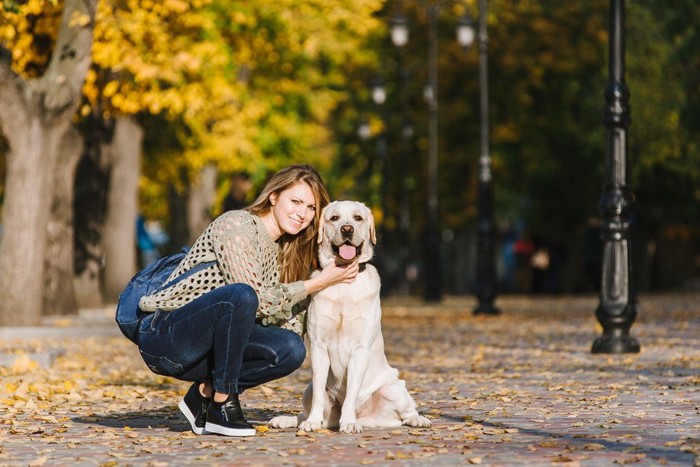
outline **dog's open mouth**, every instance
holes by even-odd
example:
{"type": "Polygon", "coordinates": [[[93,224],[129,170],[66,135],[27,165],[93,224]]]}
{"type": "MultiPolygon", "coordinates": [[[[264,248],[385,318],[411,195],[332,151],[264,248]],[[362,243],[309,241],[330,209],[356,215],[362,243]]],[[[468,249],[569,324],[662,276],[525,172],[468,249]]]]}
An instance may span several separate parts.
{"type": "Polygon", "coordinates": [[[355,259],[355,257],[361,255],[363,243],[357,246],[352,245],[349,241],[339,245],[333,245],[332,247],[334,255],[345,262],[350,262],[355,259]]]}

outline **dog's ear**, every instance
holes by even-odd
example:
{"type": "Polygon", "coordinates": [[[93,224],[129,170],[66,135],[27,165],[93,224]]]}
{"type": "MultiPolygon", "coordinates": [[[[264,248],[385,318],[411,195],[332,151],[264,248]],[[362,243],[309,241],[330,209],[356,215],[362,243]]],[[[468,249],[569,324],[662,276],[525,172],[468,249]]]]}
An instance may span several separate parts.
{"type": "Polygon", "coordinates": [[[318,229],[317,242],[318,244],[322,243],[323,238],[324,226],[324,220],[325,218],[324,213],[325,209],[324,209],[319,217],[319,224],[318,229]]]}
{"type": "Polygon", "coordinates": [[[376,245],[377,243],[375,224],[374,218],[371,209],[367,208],[368,216],[370,227],[370,238],[372,245],[376,245]]]}

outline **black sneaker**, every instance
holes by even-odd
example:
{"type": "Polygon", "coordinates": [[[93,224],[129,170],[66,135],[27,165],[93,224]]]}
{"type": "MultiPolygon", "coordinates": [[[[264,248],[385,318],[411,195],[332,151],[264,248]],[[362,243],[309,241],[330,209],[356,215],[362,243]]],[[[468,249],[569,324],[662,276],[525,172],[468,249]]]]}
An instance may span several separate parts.
{"type": "Polygon", "coordinates": [[[230,436],[254,436],[256,433],[256,429],[245,420],[240,404],[238,394],[230,394],[226,401],[219,403],[212,400],[207,411],[205,428],[207,432],[230,436]]]}
{"type": "Polygon", "coordinates": [[[207,411],[212,398],[202,396],[199,390],[199,382],[195,382],[190,387],[188,391],[178,405],[179,408],[191,425],[192,431],[196,434],[206,434],[205,426],[207,411]]]}

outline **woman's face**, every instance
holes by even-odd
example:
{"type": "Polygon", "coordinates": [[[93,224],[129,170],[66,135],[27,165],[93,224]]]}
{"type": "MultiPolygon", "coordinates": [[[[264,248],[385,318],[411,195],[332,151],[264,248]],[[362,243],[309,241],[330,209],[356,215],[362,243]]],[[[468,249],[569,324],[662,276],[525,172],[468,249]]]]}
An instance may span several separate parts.
{"type": "Polygon", "coordinates": [[[296,235],[310,225],[314,218],[316,209],[316,201],[313,192],[310,187],[306,182],[298,182],[278,194],[273,194],[269,197],[272,204],[272,213],[279,230],[280,236],[285,233],[292,235],[296,235]]]}

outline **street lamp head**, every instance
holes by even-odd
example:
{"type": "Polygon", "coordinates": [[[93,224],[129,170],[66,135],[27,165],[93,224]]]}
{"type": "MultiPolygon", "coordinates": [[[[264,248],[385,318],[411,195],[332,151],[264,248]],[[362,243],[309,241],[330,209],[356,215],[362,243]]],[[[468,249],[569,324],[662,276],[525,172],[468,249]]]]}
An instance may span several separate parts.
{"type": "Polygon", "coordinates": [[[404,16],[399,14],[390,20],[391,36],[393,44],[397,47],[402,47],[406,45],[408,41],[409,36],[409,32],[408,21],[404,16]]]}
{"type": "Polygon", "coordinates": [[[408,141],[412,139],[414,135],[414,129],[413,124],[409,119],[405,119],[403,123],[402,131],[402,135],[404,139],[408,141]]]}
{"type": "Polygon", "coordinates": [[[429,83],[424,86],[423,91],[423,96],[426,102],[428,103],[432,103],[435,97],[435,94],[433,86],[429,83]]]}
{"type": "Polygon", "coordinates": [[[371,93],[373,102],[378,105],[382,105],[386,100],[387,94],[386,96],[386,91],[383,80],[379,78],[375,78],[372,82],[371,87],[371,93]]]}
{"type": "Polygon", "coordinates": [[[358,133],[359,138],[363,141],[365,141],[369,139],[371,135],[371,131],[370,126],[368,121],[364,120],[362,120],[359,125],[357,133],[358,133]]]}
{"type": "Polygon", "coordinates": [[[468,47],[474,42],[475,36],[475,30],[474,23],[471,17],[468,13],[464,13],[466,14],[458,21],[457,32],[457,40],[460,45],[464,48],[468,47]]]}

